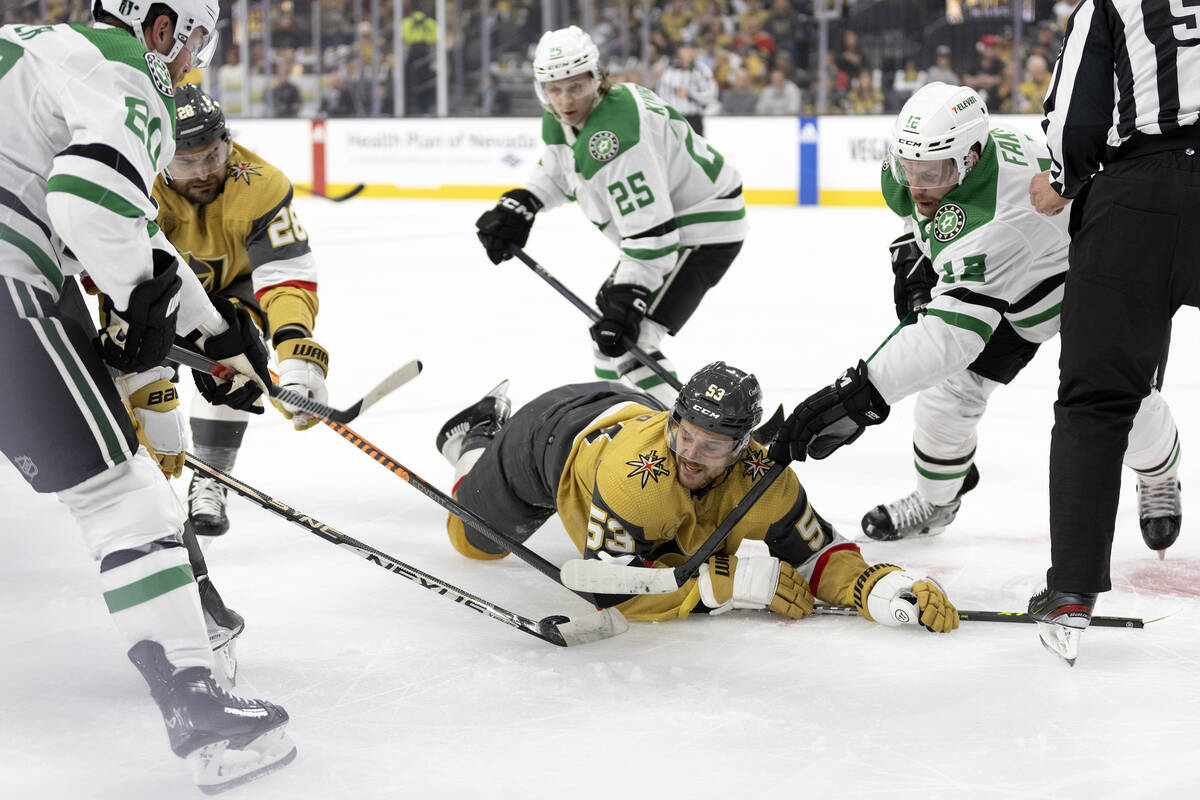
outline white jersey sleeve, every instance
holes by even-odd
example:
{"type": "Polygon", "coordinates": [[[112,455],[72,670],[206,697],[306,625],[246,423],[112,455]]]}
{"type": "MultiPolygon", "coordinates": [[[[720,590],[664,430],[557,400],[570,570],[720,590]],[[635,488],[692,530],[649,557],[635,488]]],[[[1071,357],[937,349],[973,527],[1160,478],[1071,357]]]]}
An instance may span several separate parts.
{"type": "Polygon", "coordinates": [[[992,131],[982,157],[964,183],[946,196],[932,220],[917,214],[906,189],[893,180],[885,168],[882,188],[890,206],[903,216],[939,278],[926,311],[915,324],[898,329],[867,362],[872,382],[888,404],[935,384],[970,365],[982,351],[997,328],[1005,322],[1026,340],[1039,344],[1057,333],[1069,244],[1065,219],[1039,216],[1028,202],[1028,182],[1043,167],[1049,158],[1044,146],[1018,133],[1000,127],[992,131]]]}

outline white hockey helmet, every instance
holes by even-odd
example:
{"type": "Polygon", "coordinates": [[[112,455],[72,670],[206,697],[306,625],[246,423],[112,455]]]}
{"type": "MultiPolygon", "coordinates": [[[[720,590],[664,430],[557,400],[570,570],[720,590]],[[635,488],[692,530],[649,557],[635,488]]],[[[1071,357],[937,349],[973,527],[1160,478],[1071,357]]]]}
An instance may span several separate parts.
{"type": "Polygon", "coordinates": [[[986,145],[989,127],[988,111],[982,99],[972,88],[933,82],[918,89],[903,106],[893,125],[889,147],[889,166],[893,176],[900,184],[917,189],[932,189],[955,185],[963,181],[974,164],[969,152],[978,144],[980,154],[986,145]]]}
{"type": "Polygon", "coordinates": [[[93,13],[97,7],[129,25],[138,41],[145,45],[143,26],[150,8],[156,4],[166,5],[177,15],[173,37],[174,41],[172,49],[162,57],[167,62],[173,61],[188,41],[194,29],[200,28],[202,32],[201,44],[192,54],[194,68],[203,68],[210,63],[216,48],[217,36],[217,22],[219,14],[218,0],[94,0],[93,13]]]}
{"type": "Polygon", "coordinates": [[[550,105],[543,89],[544,84],[583,74],[591,74],[598,82],[600,78],[599,49],[589,35],[577,26],[572,26],[544,33],[537,44],[533,61],[533,69],[535,80],[535,90],[541,103],[549,109],[550,105]]]}

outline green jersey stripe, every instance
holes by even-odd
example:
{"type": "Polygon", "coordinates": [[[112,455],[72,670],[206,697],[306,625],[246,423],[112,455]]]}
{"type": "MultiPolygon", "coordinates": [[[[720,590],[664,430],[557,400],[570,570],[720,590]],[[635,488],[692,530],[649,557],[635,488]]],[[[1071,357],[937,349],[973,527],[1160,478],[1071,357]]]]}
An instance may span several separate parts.
{"type": "Polygon", "coordinates": [[[963,313],[951,312],[933,308],[926,308],[926,314],[941,319],[949,325],[973,332],[980,336],[986,344],[993,332],[993,328],[983,321],[963,313]]]}
{"type": "Polygon", "coordinates": [[[146,217],[143,210],[112,190],[79,177],[68,175],[55,175],[47,182],[46,193],[60,192],[74,195],[94,203],[123,217],[136,218],[146,217]]]}
{"type": "Polygon", "coordinates": [[[1038,314],[1019,320],[1011,321],[1011,324],[1016,327],[1027,328],[1035,326],[1059,315],[1061,311],[1061,302],[1038,314]]]}
{"type": "Polygon", "coordinates": [[[683,215],[676,218],[677,227],[683,227],[702,223],[734,221],[745,218],[745,207],[736,210],[705,212],[683,215]]]}
{"type": "Polygon", "coordinates": [[[960,472],[948,473],[943,473],[933,472],[922,467],[918,462],[914,461],[914,465],[918,473],[925,478],[932,480],[953,480],[965,477],[970,472],[969,468],[960,472]]]}
{"type": "Polygon", "coordinates": [[[116,613],[152,600],[175,589],[194,583],[194,577],[190,565],[184,564],[168,568],[124,586],[105,592],[103,596],[110,613],[116,613]]]}
{"type": "Polygon", "coordinates": [[[619,380],[620,376],[616,371],[604,369],[595,366],[594,370],[597,377],[606,380],[619,380]]]}
{"type": "Polygon", "coordinates": [[[55,259],[32,241],[4,223],[0,222],[0,241],[8,242],[23,252],[34,264],[42,275],[51,282],[57,292],[61,292],[64,284],[64,276],[55,259]]]}
{"type": "Polygon", "coordinates": [[[641,260],[649,260],[665,256],[678,251],[679,245],[676,243],[666,247],[657,249],[621,248],[623,253],[633,258],[641,260]]]}

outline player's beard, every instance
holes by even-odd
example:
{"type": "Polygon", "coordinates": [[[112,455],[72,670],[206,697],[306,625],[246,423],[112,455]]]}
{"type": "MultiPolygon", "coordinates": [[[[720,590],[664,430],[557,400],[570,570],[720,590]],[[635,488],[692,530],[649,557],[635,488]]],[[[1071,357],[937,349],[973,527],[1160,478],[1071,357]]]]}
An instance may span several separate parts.
{"type": "Polygon", "coordinates": [[[171,188],[194,204],[203,206],[214,202],[224,189],[227,178],[225,171],[201,178],[174,181],[171,188]]]}

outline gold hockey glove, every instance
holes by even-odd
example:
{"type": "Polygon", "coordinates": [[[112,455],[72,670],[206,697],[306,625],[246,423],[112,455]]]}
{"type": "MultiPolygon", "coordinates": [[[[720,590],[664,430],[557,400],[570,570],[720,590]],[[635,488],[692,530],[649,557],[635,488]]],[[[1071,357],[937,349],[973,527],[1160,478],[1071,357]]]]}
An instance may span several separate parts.
{"type": "Polygon", "coordinates": [[[178,396],[175,385],[164,377],[155,379],[154,375],[171,374],[171,369],[161,367],[149,374],[124,378],[131,383],[139,383],[149,377],[149,381],[130,394],[130,415],[138,440],[156,461],[163,473],[169,477],[180,477],[184,465],[187,443],[187,428],[183,413],[179,408],[178,396]]]}
{"type": "Polygon", "coordinates": [[[743,557],[721,555],[710,558],[701,568],[698,579],[701,602],[715,615],[735,608],[768,609],[794,619],[800,619],[811,614],[813,609],[813,597],[805,580],[787,563],[769,556],[755,556],[743,557]]]}
{"type": "Polygon", "coordinates": [[[959,614],[939,585],[930,577],[919,577],[894,565],[876,563],[860,574],[855,583],[853,597],[854,604],[865,618],[887,626],[898,626],[906,624],[920,624],[933,633],[947,633],[959,626],[959,614]]]}
{"type": "MultiPolygon", "coordinates": [[[[310,338],[289,338],[276,345],[276,355],[279,369],[278,382],[281,388],[288,389],[323,404],[328,403],[328,393],[325,383],[329,362],[329,354],[323,347],[310,338]]],[[[317,424],[321,420],[302,411],[295,411],[272,397],[272,402],[288,420],[292,420],[295,430],[305,430],[317,424]]]]}

